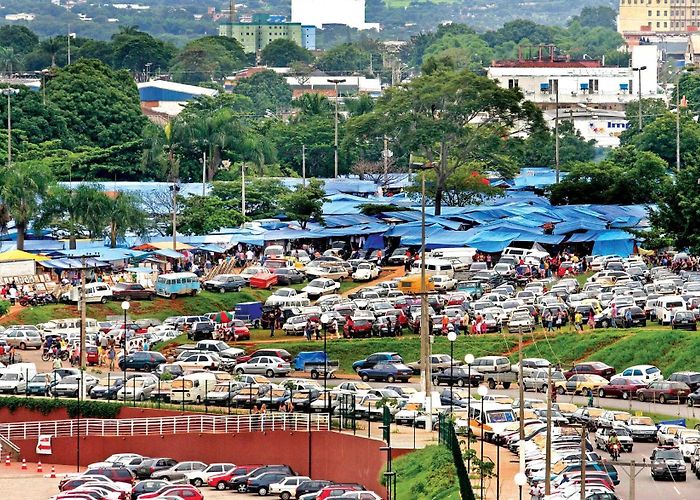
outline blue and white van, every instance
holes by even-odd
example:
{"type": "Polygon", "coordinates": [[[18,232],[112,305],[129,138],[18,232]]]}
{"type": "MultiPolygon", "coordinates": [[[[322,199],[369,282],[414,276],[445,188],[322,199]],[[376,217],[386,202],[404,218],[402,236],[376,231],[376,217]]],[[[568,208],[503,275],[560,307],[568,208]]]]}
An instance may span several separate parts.
{"type": "Polygon", "coordinates": [[[179,295],[190,295],[194,296],[200,292],[201,286],[199,279],[194,273],[184,272],[180,273],[171,273],[158,276],[155,289],[157,295],[168,298],[173,298],[179,295]]]}

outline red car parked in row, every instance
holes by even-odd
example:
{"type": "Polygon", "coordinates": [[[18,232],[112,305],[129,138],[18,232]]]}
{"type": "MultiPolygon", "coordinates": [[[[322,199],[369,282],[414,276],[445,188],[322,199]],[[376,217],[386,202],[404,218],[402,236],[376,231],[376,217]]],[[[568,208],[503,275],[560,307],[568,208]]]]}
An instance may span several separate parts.
{"type": "Polygon", "coordinates": [[[218,490],[224,490],[228,488],[228,483],[233,477],[246,475],[260,466],[261,465],[244,465],[242,466],[236,466],[235,468],[224,474],[216,475],[209,478],[207,482],[209,486],[217,489],[218,490]]]}
{"type": "Polygon", "coordinates": [[[564,372],[564,376],[568,379],[574,375],[579,374],[594,375],[598,375],[609,380],[615,373],[615,369],[604,363],[592,361],[594,362],[585,362],[576,364],[568,371],[564,372]]]}
{"type": "Polygon", "coordinates": [[[645,388],[646,384],[630,379],[619,377],[617,377],[612,379],[608,385],[600,387],[598,392],[600,397],[611,397],[620,398],[627,400],[635,397],[638,389],[645,388]]]}
{"type": "Polygon", "coordinates": [[[191,485],[169,485],[163,487],[155,492],[145,494],[138,496],[139,500],[145,500],[165,496],[173,496],[181,498],[184,500],[204,500],[204,497],[200,491],[195,487],[191,485]]]}

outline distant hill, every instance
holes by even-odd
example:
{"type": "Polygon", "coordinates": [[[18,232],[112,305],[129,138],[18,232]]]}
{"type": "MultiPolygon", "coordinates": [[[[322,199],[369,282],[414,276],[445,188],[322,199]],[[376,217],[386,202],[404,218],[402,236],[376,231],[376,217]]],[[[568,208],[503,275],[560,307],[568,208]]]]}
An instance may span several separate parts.
{"type": "MultiPolygon", "coordinates": [[[[220,10],[228,7],[228,0],[134,0],[128,3],[149,7],[142,10],[117,8],[113,6],[122,0],[99,2],[79,1],[69,9],[45,0],[4,0],[0,6],[0,24],[9,23],[25,25],[42,37],[64,35],[70,31],[87,38],[107,39],[122,26],[134,25],[153,35],[182,45],[189,39],[218,33],[218,22],[208,15],[208,8],[213,7],[220,10]],[[5,16],[20,13],[32,14],[34,18],[29,21],[6,21],[5,16]]],[[[521,18],[544,24],[565,24],[568,19],[587,6],[609,5],[617,8],[617,0],[529,0],[521,2],[514,0],[367,0],[367,22],[379,22],[384,28],[376,37],[387,39],[407,39],[418,32],[432,30],[442,23],[466,23],[478,30],[494,29],[511,20],[521,18]]],[[[264,12],[290,16],[291,0],[248,0],[240,11],[241,15],[264,12]]],[[[355,39],[358,33],[346,33],[348,39],[355,39]]]]}

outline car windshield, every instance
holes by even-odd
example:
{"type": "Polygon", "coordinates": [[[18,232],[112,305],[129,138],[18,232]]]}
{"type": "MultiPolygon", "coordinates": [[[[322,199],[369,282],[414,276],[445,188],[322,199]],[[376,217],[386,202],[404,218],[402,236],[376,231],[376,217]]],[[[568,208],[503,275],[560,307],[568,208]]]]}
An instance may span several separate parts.
{"type": "Polygon", "coordinates": [[[308,286],[313,287],[317,287],[322,288],[326,286],[326,280],[316,279],[309,282],[308,286]]]}
{"type": "Polygon", "coordinates": [[[670,459],[673,460],[683,460],[683,457],[679,449],[661,449],[656,451],[655,455],[655,459],[666,460],[670,459]]]}
{"type": "Polygon", "coordinates": [[[646,425],[653,426],[655,425],[653,420],[649,417],[631,417],[629,421],[630,426],[631,425],[646,425]]]}

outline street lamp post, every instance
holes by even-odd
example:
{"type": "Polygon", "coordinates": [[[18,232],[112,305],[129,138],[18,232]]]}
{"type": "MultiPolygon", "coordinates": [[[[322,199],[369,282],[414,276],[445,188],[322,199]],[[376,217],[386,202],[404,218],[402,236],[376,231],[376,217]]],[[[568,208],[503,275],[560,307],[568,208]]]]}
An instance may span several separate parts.
{"type": "Polygon", "coordinates": [[[327,390],[328,368],[327,340],[327,334],[328,324],[330,319],[327,314],[322,314],[320,319],[323,326],[323,333],[324,331],[323,340],[324,364],[323,378],[324,376],[324,408],[325,412],[329,414],[330,419],[329,400],[327,390]]]}
{"type": "Polygon", "coordinates": [[[333,83],[335,86],[335,128],[334,151],[334,178],[338,178],[338,112],[338,101],[339,97],[338,86],[340,83],[344,83],[347,79],[328,79],[328,83],[333,83]]]}
{"type": "Polygon", "coordinates": [[[128,301],[124,301],[121,303],[121,307],[124,313],[123,346],[122,356],[123,370],[123,378],[122,385],[124,397],[124,401],[126,401],[126,373],[127,367],[126,363],[127,349],[127,312],[130,308],[130,304],[128,301]]]}
{"type": "Polygon", "coordinates": [[[480,385],[477,391],[480,397],[481,401],[480,422],[481,432],[480,455],[480,497],[483,498],[484,478],[483,470],[484,454],[484,427],[485,423],[484,412],[484,398],[488,393],[488,389],[485,385],[480,385]]]}
{"type": "Polygon", "coordinates": [[[454,344],[457,338],[455,331],[450,331],[447,336],[450,343],[450,417],[454,416],[453,415],[453,396],[454,374],[453,372],[454,368],[454,344]]]}
{"type": "Polygon", "coordinates": [[[464,358],[465,362],[468,367],[468,401],[467,403],[468,407],[467,418],[469,423],[467,431],[467,443],[468,447],[467,460],[467,471],[470,472],[471,450],[471,389],[472,385],[471,376],[471,366],[475,359],[474,354],[468,353],[464,358]]]}
{"type": "Polygon", "coordinates": [[[519,490],[519,500],[522,500],[522,493],[523,485],[524,487],[527,483],[527,476],[521,471],[517,473],[516,473],[514,477],[514,481],[517,486],[518,486],[519,490]]]}
{"type": "Polygon", "coordinates": [[[177,249],[177,197],[180,187],[176,179],[173,184],[170,188],[172,195],[173,210],[172,217],[172,248],[175,252],[177,249]]]}
{"type": "Polygon", "coordinates": [[[10,167],[12,159],[12,147],[11,136],[12,132],[11,117],[11,97],[19,93],[19,89],[9,87],[1,90],[3,95],[7,96],[8,111],[7,112],[7,131],[8,137],[7,162],[7,166],[10,167]]]}
{"type": "Polygon", "coordinates": [[[639,103],[639,107],[638,128],[641,133],[643,125],[642,114],[642,71],[646,70],[648,66],[642,66],[638,67],[633,67],[632,70],[638,72],[639,80],[638,95],[639,103]]]}

